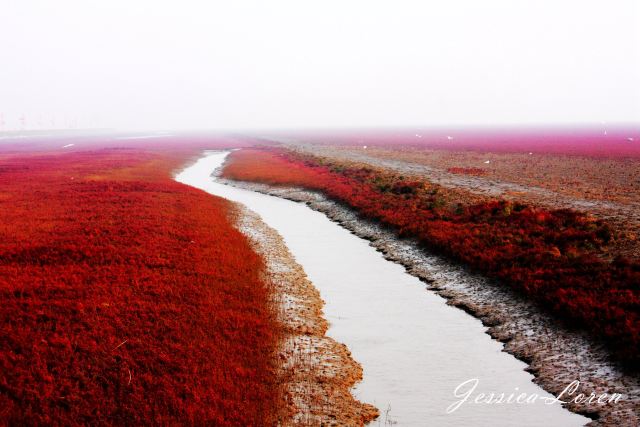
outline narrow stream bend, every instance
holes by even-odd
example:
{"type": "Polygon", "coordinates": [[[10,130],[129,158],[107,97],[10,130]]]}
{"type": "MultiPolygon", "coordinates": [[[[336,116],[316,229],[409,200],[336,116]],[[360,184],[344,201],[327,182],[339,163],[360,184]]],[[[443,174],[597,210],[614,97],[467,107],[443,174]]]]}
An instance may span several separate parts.
{"type": "MultiPolygon", "coordinates": [[[[357,237],[306,205],[218,183],[210,176],[225,160],[228,152],[210,152],[176,176],[177,181],[242,204],[260,215],[264,222],[279,232],[289,248],[325,301],[324,313],[331,325],[328,334],[349,347],[355,360],[363,366],[364,379],[352,392],[358,399],[375,405],[381,410],[381,417],[372,425],[396,423],[400,426],[579,426],[591,420],[563,409],[558,403],[550,404],[539,398],[533,403],[473,403],[479,393],[510,396],[522,394],[554,398],[532,382],[533,376],[524,371],[525,364],[502,351],[502,344],[490,338],[479,320],[446,304],[444,299],[426,290],[424,284],[406,272],[403,267],[387,260],[364,240],[357,237]],[[462,382],[478,379],[476,390],[452,413],[447,413],[447,408],[464,397],[454,397],[454,391],[462,382]]],[[[470,391],[471,382],[458,392],[470,391]]]]}

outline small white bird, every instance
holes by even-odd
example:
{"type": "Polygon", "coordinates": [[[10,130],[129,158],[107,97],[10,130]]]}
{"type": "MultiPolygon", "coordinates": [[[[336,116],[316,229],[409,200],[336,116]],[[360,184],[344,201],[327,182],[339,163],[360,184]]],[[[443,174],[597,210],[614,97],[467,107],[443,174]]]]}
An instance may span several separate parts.
{"type": "Polygon", "coordinates": [[[76,144],[71,143],[63,146],[61,147],[63,148],[68,148],[73,146],[76,144]]]}
{"type": "Polygon", "coordinates": [[[455,139],[451,136],[447,136],[447,140],[452,140],[455,139]]]}
{"type": "Polygon", "coordinates": [[[488,160],[483,163],[488,164],[490,163],[490,160],[488,160]]]}
{"type": "Polygon", "coordinates": [[[530,152],[529,151],[529,155],[532,155],[534,153],[530,152]]]}
{"type": "Polygon", "coordinates": [[[363,145],[363,149],[367,149],[367,145],[363,145]]]}

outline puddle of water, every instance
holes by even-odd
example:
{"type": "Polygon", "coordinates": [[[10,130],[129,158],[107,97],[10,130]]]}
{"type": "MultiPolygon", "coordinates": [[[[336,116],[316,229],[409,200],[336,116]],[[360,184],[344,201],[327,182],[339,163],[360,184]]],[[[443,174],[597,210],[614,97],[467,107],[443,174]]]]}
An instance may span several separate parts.
{"type": "Polygon", "coordinates": [[[510,394],[524,393],[528,396],[553,397],[532,382],[533,376],[523,370],[527,365],[502,351],[502,345],[488,336],[481,322],[460,310],[447,305],[444,299],[426,290],[424,284],[404,271],[402,267],[387,260],[364,240],[357,237],[306,205],[217,183],[210,174],[223,163],[227,153],[209,153],[179,174],[176,180],[224,198],[241,203],[260,215],[267,224],[278,231],[325,301],[324,313],[331,325],[328,335],[347,345],[364,370],[364,378],[352,392],[358,399],[375,404],[381,411],[381,418],[371,424],[376,425],[391,421],[401,426],[572,426],[583,425],[591,420],[565,410],[557,403],[550,405],[539,399],[533,404],[500,404],[474,403],[473,399],[480,393],[510,394]],[[478,379],[478,385],[467,401],[454,412],[447,415],[446,408],[463,397],[454,397],[454,391],[459,384],[471,379],[478,379]]]}

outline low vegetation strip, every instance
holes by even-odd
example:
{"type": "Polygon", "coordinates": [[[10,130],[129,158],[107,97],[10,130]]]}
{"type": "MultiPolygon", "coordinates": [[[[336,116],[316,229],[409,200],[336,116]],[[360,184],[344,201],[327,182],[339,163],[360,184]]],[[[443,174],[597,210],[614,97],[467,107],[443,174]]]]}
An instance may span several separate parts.
{"type": "Polygon", "coordinates": [[[362,217],[377,221],[396,230],[399,236],[416,238],[429,249],[442,253],[511,287],[535,301],[543,308],[569,324],[586,329],[595,337],[607,340],[615,355],[632,366],[638,361],[640,346],[640,265],[637,261],[618,257],[611,259],[606,256],[606,249],[616,237],[607,224],[582,213],[566,209],[550,210],[499,199],[481,203],[462,204],[444,188],[424,180],[408,179],[395,173],[376,168],[343,164],[338,161],[284,150],[266,149],[244,149],[233,153],[222,174],[229,179],[259,182],[273,185],[296,186],[317,191],[357,211],[362,217]]]}
{"type": "Polygon", "coordinates": [[[9,425],[159,424],[164,425],[276,425],[283,415],[282,392],[273,363],[281,338],[264,273],[264,262],[233,224],[229,202],[173,181],[170,173],[199,151],[180,148],[150,151],[112,148],[60,154],[24,153],[0,155],[0,370],[0,419],[9,425]]]}

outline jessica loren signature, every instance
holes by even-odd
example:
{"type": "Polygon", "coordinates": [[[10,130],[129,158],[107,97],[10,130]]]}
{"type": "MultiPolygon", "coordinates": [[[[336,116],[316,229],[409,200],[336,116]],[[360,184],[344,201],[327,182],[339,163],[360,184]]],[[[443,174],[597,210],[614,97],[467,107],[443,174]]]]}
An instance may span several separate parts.
{"type": "Polygon", "coordinates": [[[456,411],[461,406],[466,403],[485,404],[533,404],[540,401],[550,405],[558,403],[563,404],[574,402],[579,404],[594,405],[603,405],[611,403],[617,403],[623,396],[618,393],[604,393],[597,395],[594,393],[587,395],[578,392],[581,383],[577,380],[572,382],[560,393],[555,397],[549,397],[541,396],[535,393],[530,394],[521,392],[519,393],[517,388],[511,393],[475,393],[479,383],[479,379],[474,378],[466,381],[458,385],[454,391],[454,395],[457,400],[446,408],[446,412],[450,414],[456,411]]]}

